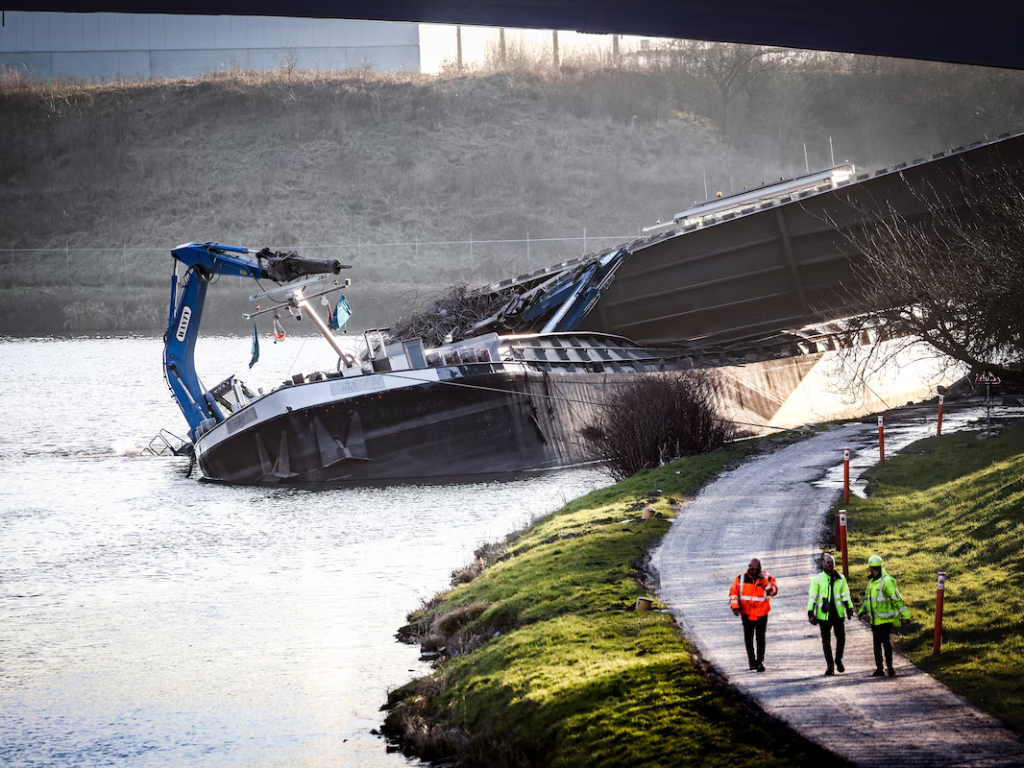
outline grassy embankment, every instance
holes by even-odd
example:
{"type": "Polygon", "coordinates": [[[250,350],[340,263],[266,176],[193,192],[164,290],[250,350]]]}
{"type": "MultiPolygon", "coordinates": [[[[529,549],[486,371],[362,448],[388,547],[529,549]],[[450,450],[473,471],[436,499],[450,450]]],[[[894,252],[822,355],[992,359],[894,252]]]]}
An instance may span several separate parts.
{"type": "Polygon", "coordinates": [[[862,593],[866,585],[866,560],[873,553],[881,554],[911,608],[914,622],[903,627],[903,650],[912,661],[962,695],[1020,730],[1024,730],[1024,653],[1020,593],[1024,567],[1024,425],[1002,430],[999,437],[978,442],[974,433],[960,433],[919,441],[911,451],[869,471],[872,491],[868,499],[852,499],[848,506],[850,521],[851,590],[862,593]],[[940,658],[932,657],[937,571],[947,572],[944,606],[945,639],[940,658]]]}
{"type": "MultiPolygon", "coordinates": [[[[243,72],[167,81],[88,84],[25,82],[0,76],[0,210],[0,327],[11,333],[161,328],[173,246],[194,239],[298,249],[305,255],[353,263],[351,301],[357,327],[387,325],[458,279],[478,284],[581,255],[584,241],[538,240],[588,234],[587,251],[613,246],[702,193],[701,170],[689,161],[693,156],[725,169],[730,153],[702,121],[680,109],[662,110],[664,78],[653,80],[641,72],[599,71],[574,74],[526,73],[439,78],[411,74],[243,72]]],[[[207,316],[208,326],[243,331],[250,327],[231,312],[207,316]]],[[[760,181],[773,175],[746,157],[735,163],[760,181]]],[[[235,286],[243,298],[252,286],[235,286]]]]}
{"type": "MultiPolygon", "coordinates": [[[[737,191],[804,170],[831,165],[831,136],[838,155],[866,170],[1018,128],[1024,100],[1020,73],[820,53],[750,58],[744,47],[694,45],[648,60],[571,62],[556,69],[536,61],[451,76],[363,72],[230,72],[180,80],[94,84],[32,82],[17,70],[0,68],[0,326],[7,333],[161,330],[171,246],[194,239],[288,248],[353,264],[353,327],[388,325],[458,279],[477,285],[627,241],[642,228],[720,190],[737,191]]],[[[236,309],[210,303],[209,328],[247,332],[236,309]]]]}
{"type": "Polygon", "coordinates": [[[735,446],[712,454],[684,459],[586,495],[530,527],[504,548],[492,550],[453,580],[466,582],[438,596],[409,617],[408,637],[452,656],[430,676],[413,682],[391,694],[388,734],[405,736],[427,760],[457,754],[461,765],[515,766],[802,765],[821,757],[816,748],[777,724],[769,727],[763,715],[749,710],[706,676],[668,613],[634,611],[635,598],[649,593],[641,582],[646,555],[666,532],[679,500],[750,450],[750,446],[735,446]],[[641,510],[650,503],[660,514],[645,523],[641,519],[641,510]]]}

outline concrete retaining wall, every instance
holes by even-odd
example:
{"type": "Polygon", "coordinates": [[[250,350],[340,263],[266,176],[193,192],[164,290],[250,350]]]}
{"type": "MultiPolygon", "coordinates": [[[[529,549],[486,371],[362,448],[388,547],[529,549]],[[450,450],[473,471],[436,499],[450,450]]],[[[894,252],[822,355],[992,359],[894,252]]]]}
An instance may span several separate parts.
{"type": "MultiPolygon", "coordinates": [[[[717,369],[729,389],[728,417],[740,422],[795,428],[807,423],[862,417],[935,396],[937,386],[951,383],[950,371],[929,347],[919,344],[895,354],[889,362],[865,378],[859,378],[840,352],[828,352],[717,369]]],[[[885,342],[875,347],[876,359],[882,360],[893,351],[895,342],[885,342]]],[[[861,356],[868,353],[867,347],[857,351],[861,356]]]]}

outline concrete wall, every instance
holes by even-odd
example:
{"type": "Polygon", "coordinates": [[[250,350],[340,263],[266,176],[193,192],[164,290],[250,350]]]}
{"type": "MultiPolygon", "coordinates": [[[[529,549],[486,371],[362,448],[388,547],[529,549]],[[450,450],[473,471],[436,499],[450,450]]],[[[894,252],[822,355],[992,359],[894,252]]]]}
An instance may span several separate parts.
{"type": "Polygon", "coordinates": [[[168,78],[203,74],[237,68],[258,70],[279,69],[289,66],[304,70],[354,69],[367,66],[376,71],[391,70],[420,71],[418,25],[409,23],[320,19],[143,14],[7,12],[5,26],[0,27],[0,67],[25,68],[35,79],[73,78],[91,80],[168,78]]]}
{"type": "MultiPolygon", "coordinates": [[[[878,360],[889,359],[888,363],[874,370],[864,379],[855,376],[856,365],[851,366],[842,352],[827,352],[715,369],[727,388],[727,416],[738,422],[762,426],[745,428],[760,434],[772,431],[766,425],[783,428],[798,428],[807,423],[860,418],[936,396],[937,385],[947,385],[964,373],[922,343],[900,350],[901,342],[881,342],[874,350],[878,360]]],[[[871,349],[865,347],[855,352],[866,356],[871,349]]]]}

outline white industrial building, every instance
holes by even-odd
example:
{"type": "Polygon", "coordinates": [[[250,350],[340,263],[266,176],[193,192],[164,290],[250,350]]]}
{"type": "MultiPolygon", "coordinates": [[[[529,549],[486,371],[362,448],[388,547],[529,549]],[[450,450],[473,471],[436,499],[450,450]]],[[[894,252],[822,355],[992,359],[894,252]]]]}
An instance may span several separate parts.
{"type": "Polygon", "coordinates": [[[26,70],[34,79],[49,80],[70,78],[88,80],[157,79],[199,75],[234,69],[265,70],[288,68],[304,70],[341,70],[367,67],[375,71],[420,71],[419,29],[415,23],[328,19],[226,16],[100,13],[6,12],[0,32],[0,66],[26,70]]]}

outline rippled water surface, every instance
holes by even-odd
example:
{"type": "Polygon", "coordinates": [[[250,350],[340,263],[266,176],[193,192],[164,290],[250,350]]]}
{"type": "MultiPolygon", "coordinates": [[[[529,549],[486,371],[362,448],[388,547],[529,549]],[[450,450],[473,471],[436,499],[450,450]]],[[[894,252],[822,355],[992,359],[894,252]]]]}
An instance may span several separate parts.
{"type": "MultiPolygon", "coordinates": [[[[147,337],[65,340],[0,340],[0,765],[15,766],[391,766],[407,763],[375,736],[387,691],[429,670],[417,660],[419,650],[393,640],[408,611],[446,586],[451,570],[471,561],[473,549],[608,481],[596,471],[577,471],[502,483],[310,491],[218,487],[184,478],[185,460],[136,455],[161,427],[184,433],[184,421],[161,379],[161,340],[147,337]]],[[[330,356],[322,339],[294,339],[263,347],[262,360],[249,372],[249,339],[215,338],[200,341],[196,365],[208,386],[235,372],[251,386],[273,387],[290,373],[328,367],[330,356]]]]}

